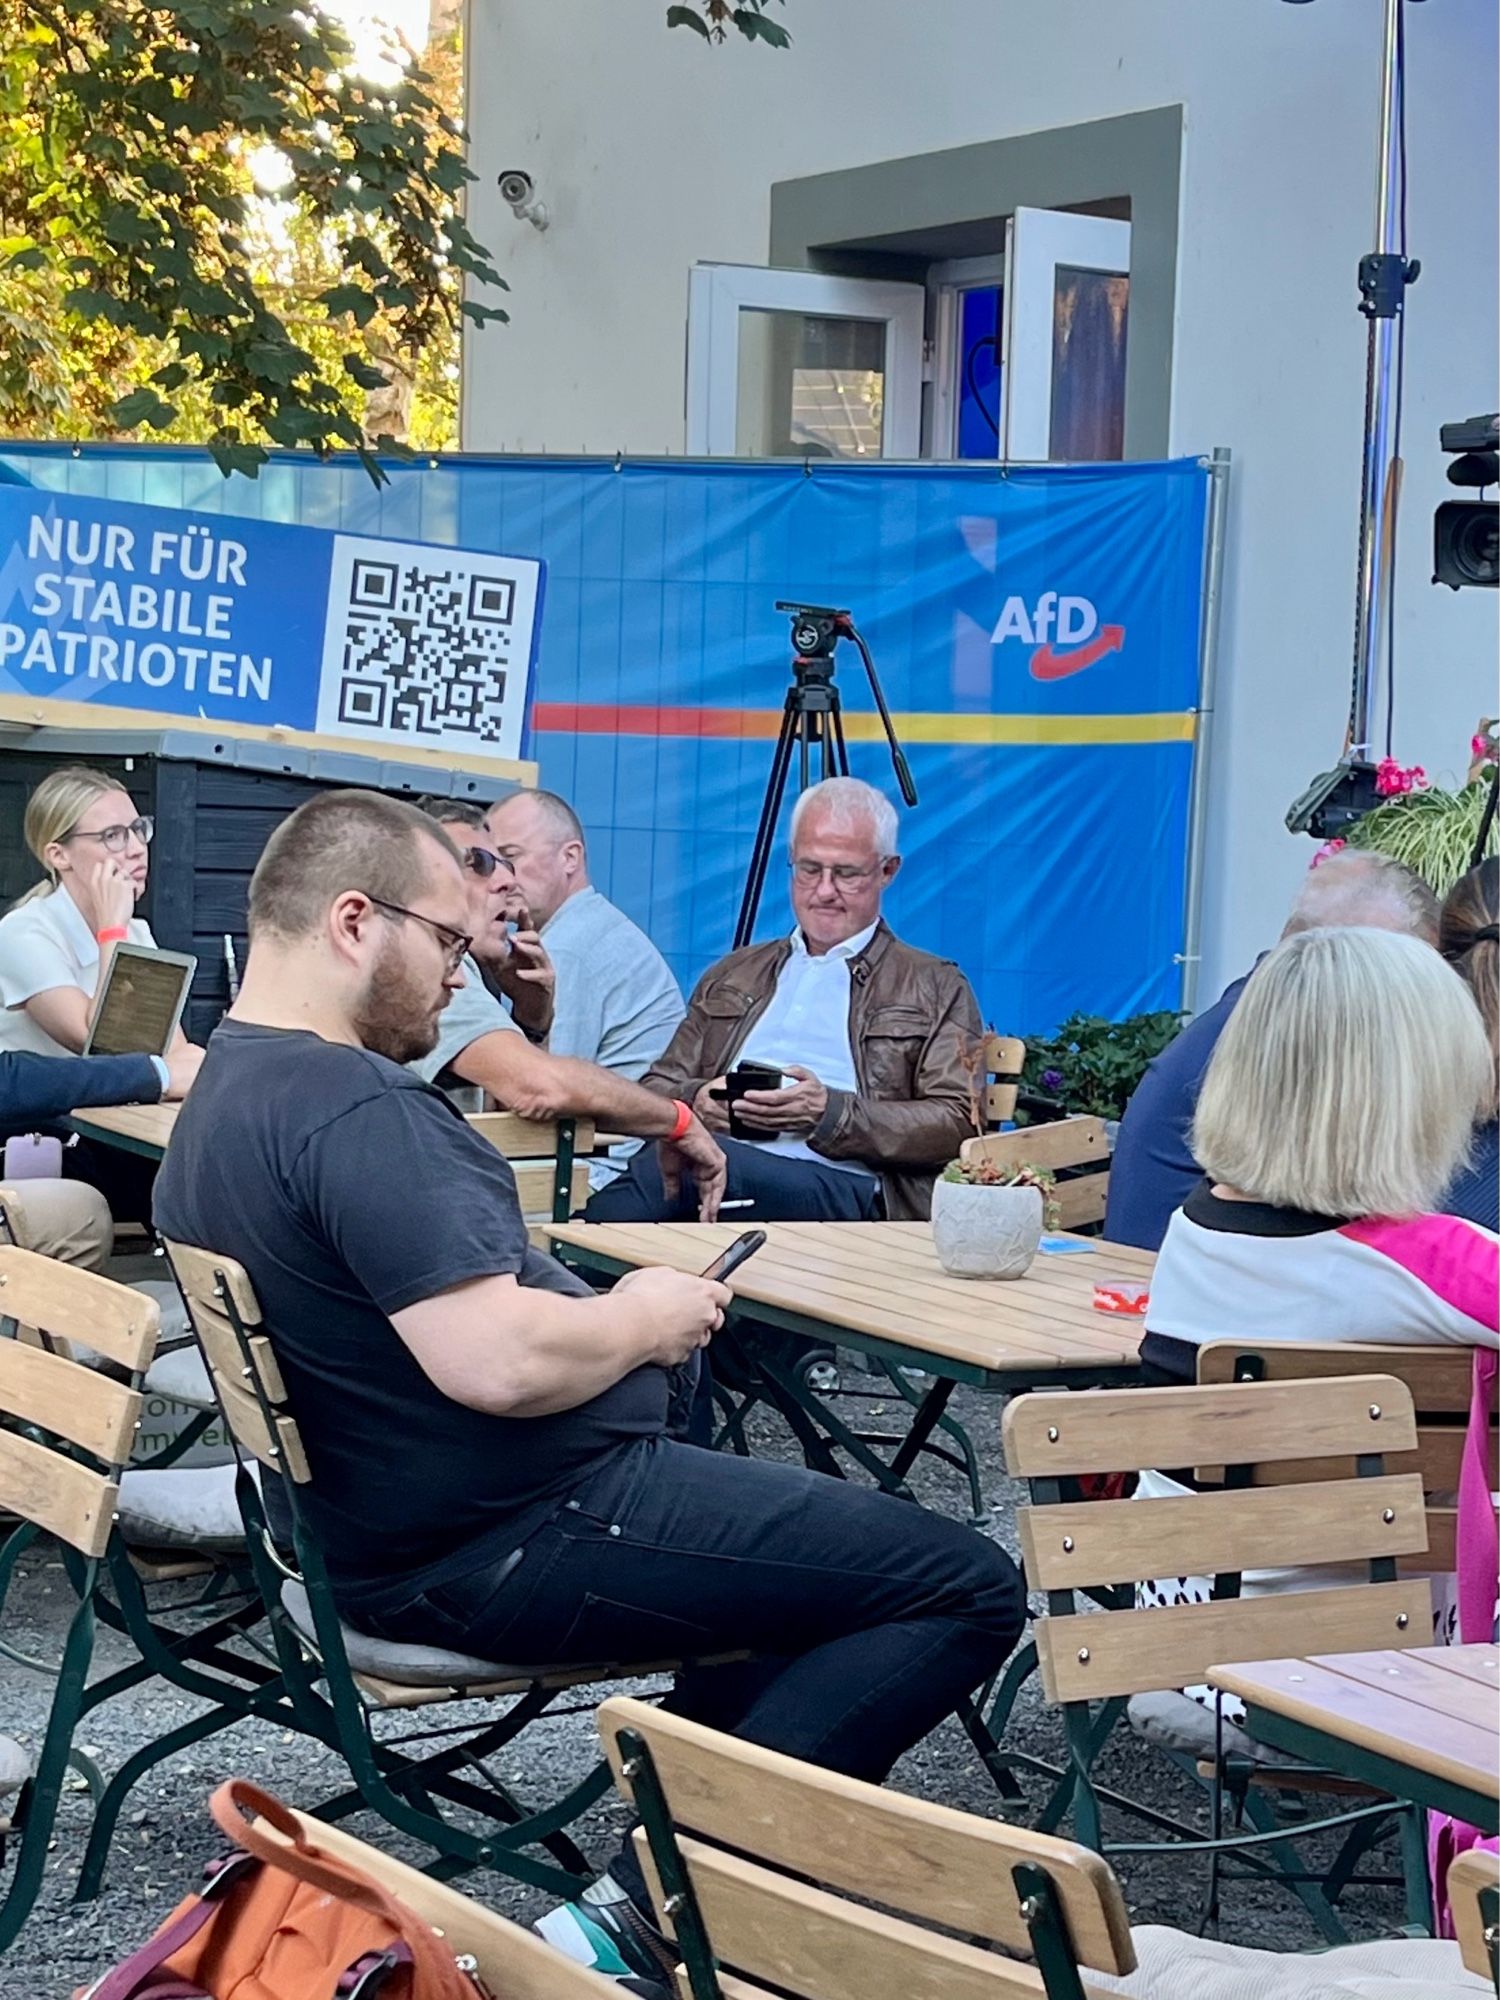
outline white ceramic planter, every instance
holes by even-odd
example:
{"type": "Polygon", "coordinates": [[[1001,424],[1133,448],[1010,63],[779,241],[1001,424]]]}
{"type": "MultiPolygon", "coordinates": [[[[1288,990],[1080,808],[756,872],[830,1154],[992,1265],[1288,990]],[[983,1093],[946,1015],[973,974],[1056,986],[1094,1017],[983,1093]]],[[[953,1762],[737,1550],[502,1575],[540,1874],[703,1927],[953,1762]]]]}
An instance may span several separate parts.
{"type": "Polygon", "coordinates": [[[1036,1255],[1043,1228],[1044,1208],[1042,1192],[1035,1187],[979,1186],[939,1179],[934,1185],[931,1212],[933,1239],[939,1262],[950,1276],[977,1279],[1014,1279],[1026,1273],[1036,1255]]]}

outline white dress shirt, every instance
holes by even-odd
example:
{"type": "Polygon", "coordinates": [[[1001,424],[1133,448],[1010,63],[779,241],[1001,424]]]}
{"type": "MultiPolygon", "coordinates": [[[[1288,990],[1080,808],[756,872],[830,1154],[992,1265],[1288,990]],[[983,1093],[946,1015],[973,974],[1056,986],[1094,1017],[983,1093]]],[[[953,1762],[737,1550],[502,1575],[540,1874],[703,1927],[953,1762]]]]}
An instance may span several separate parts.
{"type": "MultiPolygon", "coordinates": [[[[869,946],[879,921],[818,956],[809,953],[800,926],[792,932],[792,950],[779,975],[775,992],[731,1066],[747,1061],[761,1062],[788,1070],[794,1065],[810,1070],[829,1090],[856,1091],[858,1086],[849,1029],[851,985],[850,962],[869,946]]],[[[854,1160],[830,1159],[812,1149],[804,1137],[785,1134],[755,1142],[770,1153],[817,1162],[821,1166],[868,1175],[871,1170],[854,1160]]]]}
{"type": "MultiPolygon", "coordinates": [[[[21,1051],[57,1056],[77,1053],[49,1035],[27,1012],[24,1003],[42,992],[71,985],[90,997],[97,986],[100,948],[89,925],[64,885],[20,904],[0,918],[0,1051],[21,1051]]],[[[126,925],[128,943],[154,948],[154,938],[146,922],[133,918],[126,925]]]]}

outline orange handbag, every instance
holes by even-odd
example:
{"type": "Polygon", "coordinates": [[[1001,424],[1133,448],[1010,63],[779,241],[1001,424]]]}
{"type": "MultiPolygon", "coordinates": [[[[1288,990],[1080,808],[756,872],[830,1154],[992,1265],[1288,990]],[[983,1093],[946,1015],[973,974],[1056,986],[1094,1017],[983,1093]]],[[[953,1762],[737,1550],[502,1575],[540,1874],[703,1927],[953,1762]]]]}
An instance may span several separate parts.
{"type": "Polygon", "coordinates": [[[234,1851],[212,1864],[203,1891],[184,1900],[140,1950],[75,1996],[75,2000],[498,2000],[458,1962],[432,1928],[365,1873],[318,1848],[282,1802],[247,1781],[236,1779],[219,1786],[208,1803],[216,1821],[234,1843],[234,1851]],[[272,1839],[257,1821],[279,1830],[286,1840],[272,1839]]]}

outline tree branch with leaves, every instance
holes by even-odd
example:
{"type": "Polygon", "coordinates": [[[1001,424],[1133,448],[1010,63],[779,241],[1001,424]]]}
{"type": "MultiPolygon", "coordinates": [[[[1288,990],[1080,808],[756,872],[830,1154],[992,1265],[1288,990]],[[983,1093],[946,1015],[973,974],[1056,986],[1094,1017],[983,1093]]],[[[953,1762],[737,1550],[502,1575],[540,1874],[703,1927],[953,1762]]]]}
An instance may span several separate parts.
{"type": "MultiPolygon", "coordinates": [[[[223,471],[258,472],[270,445],[356,451],[378,481],[377,452],[395,441],[366,435],[362,398],[456,350],[460,315],[480,325],[509,315],[474,294],[506,286],[463,218],[464,134],[411,52],[393,50],[375,76],[360,73],[348,34],[330,14],[282,0],[0,0],[0,425],[14,433],[84,435],[147,429],[204,442],[223,471]],[[276,245],[265,242],[269,212],[324,282],[313,294],[287,280],[276,245]],[[269,148],[285,162],[289,180],[272,207],[257,186],[256,162],[269,148]]],[[[780,47],[789,39],[760,1],[670,7],[667,21],[722,42],[730,31],[780,47]]]]}

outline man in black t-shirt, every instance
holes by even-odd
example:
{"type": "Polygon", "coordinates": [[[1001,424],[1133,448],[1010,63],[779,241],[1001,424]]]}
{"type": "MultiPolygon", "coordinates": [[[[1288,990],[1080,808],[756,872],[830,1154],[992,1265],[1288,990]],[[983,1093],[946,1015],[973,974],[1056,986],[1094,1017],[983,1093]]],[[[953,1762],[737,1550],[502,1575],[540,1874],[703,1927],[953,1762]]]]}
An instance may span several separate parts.
{"type": "MultiPolygon", "coordinates": [[[[676,1705],[699,1719],[841,1771],[876,1780],[1009,1655],[1025,1619],[1024,1593],[1014,1565],[992,1542],[922,1509],[796,1468],[704,1452],[665,1436],[671,1369],[693,1359],[720,1323],[728,1288],[667,1269],[637,1271],[601,1298],[529,1245],[509,1167],[438,1092],[402,1066],[432,1047],[447,994],[461,986],[468,891],[456,851],[434,823],[399,801],[350,790],[311,799],[272,835],[250,886],[250,955],[239,997],[209,1050],[156,1182],[155,1220],[163,1234],[240,1260],[256,1288],[312,1472],[297,1496],[350,1624],[393,1639],[435,1643],[500,1661],[578,1663],[755,1652],[755,1664],[683,1674],[676,1705]]],[[[554,1914],[599,1964],[651,1965],[644,1884],[626,1852],[582,1905],[554,1914]]],[[[632,1968],[636,1993],[658,1990],[632,1968]]]]}

